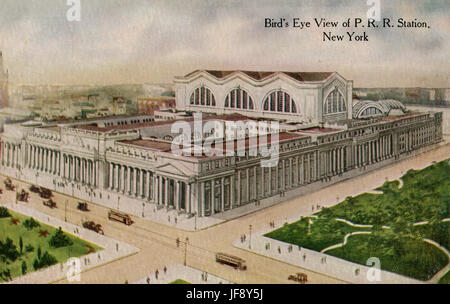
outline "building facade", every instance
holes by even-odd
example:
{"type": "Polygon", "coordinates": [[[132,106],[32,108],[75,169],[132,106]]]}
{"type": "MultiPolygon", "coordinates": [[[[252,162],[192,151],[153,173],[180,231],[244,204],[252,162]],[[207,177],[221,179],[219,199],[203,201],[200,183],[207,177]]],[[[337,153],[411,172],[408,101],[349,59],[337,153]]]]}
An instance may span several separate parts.
{"type": "MultiPolygon", "coordinates": [[[[4,174],[16,177],[73,195],[75,191],[89,193],[94,201],[107,204],[114,197],[119,201],[137,204],[152,204],[157,208],[165,208],[189,216],[214,216],[242,206],[263,201],[289,192],[296,193],[304,189],[318,189],[332,183],[396,161],[415,151],[419,151],[442,141],[442,113],[421,113],[409,112],[396,103],[354,105],[348,99],[352,96],[350,83],[337,74],[323,75],[324,79],[313,84],[297,84],[282,73],[266,77],[267,84],[249,83],[241,73],[230,73],[222,84],[203,72],[195,72],[185,77],[189,83],[177,78],[177,110],[210,112],[202,121],[245,122],[268,118],[299,122],[281,124],[279,136],[270,143],[279,146],[278,162],[268,167],[261,166],[261,161],[267,157],[251,155],[252,142],[248,136],[242,139],[245,143],[241,146],[234,141],[232,155],[193,155],[179,156],[172,152],[172,141],[176,135],[172,130],[173,121],[152,121],[148,119],[116,121],[91,120],[87,123],[76,122],[51,125],[21,124],[6,125],[1,141],[1,167],[4,174]],[[327,127],[326,122],[346,121],[335,127],[327,127]],[[403,112],[395,116],[388,113],[399,109],[403,112]],[[278,108],[285,111],[269,111],[278,108]],[[267,101],[269,110],[264,110],[267,101]],[[379,113],[371,107],[384,112],[379,113]],[[247,109],[243,105],[245,100],[247,109]]],[[[190,118],[182,120],[193,127],[194,120],[190,118]]]]}

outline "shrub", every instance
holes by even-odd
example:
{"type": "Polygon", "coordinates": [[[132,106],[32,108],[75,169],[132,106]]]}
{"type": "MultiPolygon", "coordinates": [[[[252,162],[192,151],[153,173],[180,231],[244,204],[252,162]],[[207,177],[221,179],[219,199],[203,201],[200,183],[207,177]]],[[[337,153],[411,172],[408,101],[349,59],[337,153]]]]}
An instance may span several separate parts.
{"type": "Polygon", "coordinates": [[[19,257],[19,253],[16,247],[13,242],[10,238],[7,238],[5,243],[4,243],[0,241],[0,256],[2,256],[6,259],[10,259],[8,260],[14,261],[19,257]]]}
{"type": "Polygon", "coordinates": [[[22,273],[24,276],[27,272],[27,265],[25,261],[22,261],[21,270],[22,268],[22,273]]]}
{"type": "Polygon", "coordinates": [[[61,227],[59,227],[55,234],[52,236],[49,242],[50,246],[55,247],[53,248],[58,248],[72,245],[73,243],[73,241],[63,232],[61,227]]]}
{"type": "Polygon", "coordinates": [[[40,227],[39,221],[38,223],[33,217],[28,218],[30,219],[26,219],[23,223],[23,225],[27,230],[31,230],[36,227],[40,227]]]}
{"type": "Polygon", "coordinates": [[[57,263],[57,259],[46,251],[45,251],[41,258],[38,257],[38,258],[34,260],[33,265],[34,269],[37,270],[50,266],[51,266],[57,263]]]}
{"type": "Polygon", "coordinates": [[[30,252],[34,251],[34,247],[30,244],[29,244],[25,246],[25,252],[30,252]]]}
{"type": "Polygon", "coordinates": [[[11,216],[11,214],[10,214],[8,209],[5,207],[0,207],[0,218],[6,218],[11,216]]]}

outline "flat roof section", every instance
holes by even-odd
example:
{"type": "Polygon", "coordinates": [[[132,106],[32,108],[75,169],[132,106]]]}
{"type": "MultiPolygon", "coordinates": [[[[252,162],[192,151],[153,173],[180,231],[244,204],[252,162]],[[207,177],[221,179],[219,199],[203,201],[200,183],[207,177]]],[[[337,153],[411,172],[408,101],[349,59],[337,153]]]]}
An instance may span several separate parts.
{"type": "MultiPolygon", "coordinates": [[[[106,133],[114,130],[127,130],[143,128],[172,124],[176,122],[180,122],[184,121],[186,122],[190,122],[194,121],[194,118],[187,119],[172,120],[162,121],[155,121],[151,122],[135,123],[123,125],[117,125],[104,127],[100,127],[95,125],[81,125],[75,126],[72,128],[83,130],[93,131],[106,133]]],[[[208,116],[202,117],[203,122],[204,121],[218,120],[225,121],[234,121],[232,122],[241,121],[246,121],[255,120],[240,114],[235,114],[228,114],[224,115],[208,116]]]]}

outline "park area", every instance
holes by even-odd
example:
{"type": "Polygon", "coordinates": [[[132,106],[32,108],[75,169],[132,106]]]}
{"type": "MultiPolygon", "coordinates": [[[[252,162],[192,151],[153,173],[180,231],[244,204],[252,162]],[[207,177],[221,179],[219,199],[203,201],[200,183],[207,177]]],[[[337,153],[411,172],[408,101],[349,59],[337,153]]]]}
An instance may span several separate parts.
{"type": "Polygon", "coordinates": [[[270,238],[318,251],[356,263],[364,265],[370,257],[376,257],[380,259],[382,269],[424,281],[429,280],[449,263],[448,253],[450,246],[450,163],[448,159],[421,170],[411,170],[402,176],[400,181],[388,181],[371,193],[364,193],[355,197],[347,197],[343,202],[328,208],[323,208],[310,217],[303,217],[298,221],[284,226],[265,235],[270,238]]]}
{"type": "Polygon", "coordinates": [[[103,249],[94,244],[87,242],[61,230],[61,228],[55,228],[37,221],[31,217],[27,217],[23,215],[16,213],[4,207],[0,207],[0,282],[7,282],[19,276],[60,263],[67,261],[71,257],[79,257],[103,249]]]}

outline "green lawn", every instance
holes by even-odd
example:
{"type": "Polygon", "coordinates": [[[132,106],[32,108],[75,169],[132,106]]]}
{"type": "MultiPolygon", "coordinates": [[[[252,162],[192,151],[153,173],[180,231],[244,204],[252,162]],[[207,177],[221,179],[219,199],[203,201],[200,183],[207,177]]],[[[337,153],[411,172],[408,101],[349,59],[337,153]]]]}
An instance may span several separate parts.
{"type": "Polygon", "coordinates": [[[306,218],[273,231],[265,235],[268,237],[318,251],[335,244],[341,243],[345,235],[354,231],[373,231],[372,235],[359,235],[350,237],[348,243],[343,247],[328,251],[327,254],[334,255],[344,259],[365,265],[369,257],[380,257],[382,269],[394,272],[422,280],[426,280],[430,278],[448,263],[448,258],[441,250],[423,241],[423,238],[432,239],[448,249],[450,248],[450,223],[441,220],[450,217],[450,161],[446,160],[432,165],[422,170],[410,170],[402,176],[403,186],[399,189],[399,181],[387,181],[376,190],[383,192],[379,194],[364,193],[355,197],[348,197],[341,203],[332,207],[323,209],[316,213],[318,217],[311,226],[311,231],[308,235],[308,222],[306,218]],[[348,220],[356,224],[374,225],[374,228],[356,228],[335,220],[336,217],[348,220]],[[414,222],[429,221],[429,225],[413,226],[414,222]],[[382,229],[381,226],[388,226],[392,229],[382,229]]]}
{"type": "Polygon", "coordinates": [[[406,224],[435,219],[439,220],[450,217],[450,168],[448,160],[447,161],[439,162],[420,171],[411,170],[406,173],[402,178],[404,184],[402,188],[398,189],[398,181],[387,182],[376,190],[383,191],[383,194],[372,194],[366,193],[353,197],[349,197],[341,203],[330,208],[330,217],[336,217],[346,219],[356,223],[394,226],[400,220],[406,224]]]}
{"type": "Polygon", "coordinates": [[[342,243],[345,235],[352,232],[361,231],[369,231],[369,228],[360,228],[349,226],[348,224],[331,219],[321,217],[317,219],[311,218],[312,222],[310,229],[310,233],[308,233],[308,226],[309,218],[304,218],[294,223],[284,226],[265,235],[270,238],[297,245],[309,249],[319,251],[338,243],[342,243]]]}
{"type": "Polygon", "coordinates": [[[186,281],[182,279],[178,279],[174,281],[168,284],[191,284],[191,283],[186,281]]]}
{"type": "Polygon", "coordinates": [[[383,231],[375,235],[356,235],[349,238],[345,246],[328,251],[327,254],[360,264],[365,265],[367,260],[371,257],[377,257],[381,263],[381,269],[404,275],[421,280],[429,280],[449,262],[446,254],[436,247],[421,240],[404,237],[396,238],[392,231],[383,231]]]}
{"type": "Polygon", "coordinates": [[[445,274],[447,275],[445,275],[439,280],[439,284],[450,284],[450,271],[445,274]]]}
{"type": "MultiPolygon", "coordinates": [[[[12,217],[0,218],[0,242],[6,243],[7,237],[11,239],[18,252],[20,252],[20,237],[22,238],[23,248],[22,252],[17,259],[13,261],[0,254],[0,273],[9,269],[12,278],[22,275],[22,265],[24,260],[27,267],[27,273],[34,271],[33,263],[37,256],[38,248],[41,248],[41,257],[46,251],[51,255],[55,257],[58,263],[65,262],[68,258],[81,256],[93,251],[97,251],[103,248],[80,239],[68,233],[63,233],[74,243],[69,246],[65,246],[58,248],[51,247],[49,243],[52,236],[58,229],[39,222],[40,226],[29,230],[22,224],[28,217],[8,210],[12,217]],[[26,253],[26,247],[31,245],[34,249],[26,253]],[[18,220],[16,225],[12,223],[12,219],[18,220]],[[46,237],[42,235],[46,231],[49,233],[46,237]]],[[[0,277],[0,282],[6,280],[0,277]]]]}

